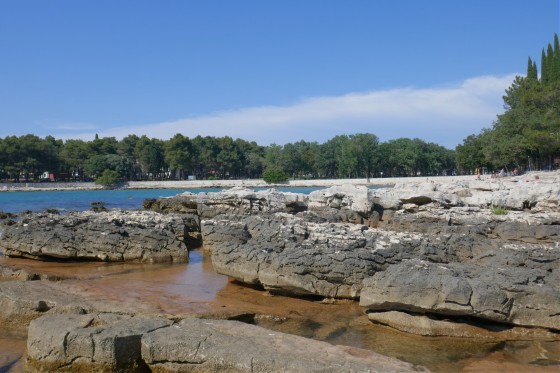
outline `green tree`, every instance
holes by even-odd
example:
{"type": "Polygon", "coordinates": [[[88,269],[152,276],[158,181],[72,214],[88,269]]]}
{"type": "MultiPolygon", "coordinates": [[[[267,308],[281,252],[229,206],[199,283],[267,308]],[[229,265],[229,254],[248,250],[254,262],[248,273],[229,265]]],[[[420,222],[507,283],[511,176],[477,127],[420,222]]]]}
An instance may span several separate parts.
{"type": "Polygon", "coordinates": [[[538,74],[537,70],[536,63],[532,61],[532,60],[529,56],[528,60],[527,75],[527,79],[534,81],[538,81],[538,74]]]}
{"type": "Polygon", "coordinates": [[[369,133],[363,133],[351,136],[349,143],[351,150],[351,156],[355,159],[357,168],[356,172],[356,176],[369,178],[373,176],[378,166],[378,157],[377,150],[379,144],[379,140],[377,136],[369,133]]]}
{"type": "Polygon", "coordinates": [[[95,181],[96,184],[106,186],[115,186],[121,181],[119,173],[116,171],[108,169],[105,169],[102,173],[95,181]]]}
{"type": "Polygon", "coordinates": [[[288,180],[288,176],[284,171],[277,169],[266,169],[263,174],[263,180],[268,183],[280,183],[284,182],[288,180]]]}
{"type": "Polygon", "coordinates": [[[241,170],[241,155],[235,143],[231,137],[225,136],[227,137],[217,138],[218,151],[216,158],[216,164],[221,178],[225,179],[229,177],[239,177],[241,170]]]}
{"type": "Polygon", "coordinates": [[[129,167],[126,179],[131,180],[138,180],[142,175],[142,171],[138,160],[136,156],[136,145],[140,138],[136,135],[132,134],[125,137],[118,143],[117,148],[117,154],[118,154],[126,158],[128,163],[129,167]]]}
{"type": "MultiPolygon", "coordinates": [[[[498,116],[491,129],[485,131],[479,135],[477,144],[485,158],[485,162],[495,168],[514,166],[519,168],[528,167],[549,167],[560,154],[560,48],[558,44],[558,35],[554,36],[554,47],[549,44],[546,50],[542,49],[541,58],[541,78],[537,79],[536,63],[529,58],[527,77],[517,76],[503,98],[506,111],[498,116]]],[[[457,147],[458,162],[462,166],[470,166],[466,151],[472,147],[467,138],[463,144],[463,148],[457,147]]]]}
{"type": "Polygon", "coordinates": [[[484,147],[483,134],[478,135],[470,135],[465,139],[464,139],[462,144],[456,147],[456,162],[460,172],[463,173],[474,173],[476,169],[488,166],[488,165],[483,152],[484,147]]]}
{"type": "Polygon", "coordinates": [[[75,179],[82,179],[84,175],[84,169],[85,163],[89,156],[89,151],[88,144],[82,140],[74,140],[70,139],[65,142],[60,150],[59,156],[62,163],[62,168],[75,179]]]}
{"type": "Polygon", "coordinates": [[[143,177],[153,180],[162,179],[167,168],[164,159],[163,141],[156,139],[151,139],[144,135],[136,142],[135,150],[135,154],[141,167],[143,177]]]}
{"type": "Polygon", "coordinates": [[[189,138],[177,133],[176,135],[164,144],[164,157],[165,161],[169,166],[172,175],[176,178],[182,180],[186,178],[186,173],[192,169],[193,159],[193,146],[189,138]]]}

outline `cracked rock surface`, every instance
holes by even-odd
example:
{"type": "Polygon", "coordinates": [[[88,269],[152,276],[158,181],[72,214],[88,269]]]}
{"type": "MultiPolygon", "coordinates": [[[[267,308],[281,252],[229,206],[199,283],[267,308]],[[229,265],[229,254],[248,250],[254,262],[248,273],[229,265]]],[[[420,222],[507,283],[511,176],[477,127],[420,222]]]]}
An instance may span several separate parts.
{"type": "Polygon", "coordinates": [[[370,311],[389,310],[438,313],[455,316],[470,316],[502,323],[558,329],[560,324],[560,292],[559,288],[560,248],[557,243],[529,243],[454,233],[433,235],[413,232],[399,232],[368,228],[362,225],[353,224],[308,222],[302,217],[279,213],[259,216],[236,216],[222,215],[220,219],[205,220],[201,223],[203,238],[211,247],[213,264],[217,271],[246,283],[259,284],[272,292],[338,298],[360,298],[360,304],[370,311]]]}
{"type": "Polygon", "coordinates": [[[113,210],[105,212],[71,212],[65,215],[38,213],[27,216],[16,224],[5,228],[0,245],[6,256],[40,259],[91,260],[113,262],[188,262],[188,252],[185,240],[189,226],[196,225],[190,216],[182,216],[162,215],[154,212],[142,211],[113,210]]]}
{"type": "Polygon", "coordinates": [[[229,320],[212,320],[189,318],[175,322],[159,317],[137,316],[133,317],[114,314],[99,313],[84,315],[58,315],[44,316],[33,321],[29,327],[27,368],[37,371],[53,371],[142,372],[244,372],[261,373],[286,371],[295,372],[410,372],[427,371],[423,368],[381,355],[371,351],[345,346],[339,346],[279,332],[275,332],[256,326],[229,320]]]}

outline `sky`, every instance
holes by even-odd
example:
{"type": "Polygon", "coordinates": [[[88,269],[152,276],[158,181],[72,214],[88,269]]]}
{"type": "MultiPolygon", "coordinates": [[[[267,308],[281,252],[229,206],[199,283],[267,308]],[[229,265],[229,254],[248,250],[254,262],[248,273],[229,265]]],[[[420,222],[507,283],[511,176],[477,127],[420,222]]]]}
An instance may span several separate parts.
{"type": "Polygon", "coordinates": [[[178,132],[186,136],[229,136],[254,141],[261,145],[282,144],[302,140],[322,143],[339,134],[374,133],[382,142],[401,137],[417,138],[453,149],[469,135],[490,127],[504,109],[502,96],[516,75],[525,75],[529,56],[540,66],[540,53],[560,30],[560,0],[235,0],[48,0],[0,0],[0,138],[30,134],[66,139],[92,140],[96,135],[120,138],[133,134],[168,140],[178,132]]]}

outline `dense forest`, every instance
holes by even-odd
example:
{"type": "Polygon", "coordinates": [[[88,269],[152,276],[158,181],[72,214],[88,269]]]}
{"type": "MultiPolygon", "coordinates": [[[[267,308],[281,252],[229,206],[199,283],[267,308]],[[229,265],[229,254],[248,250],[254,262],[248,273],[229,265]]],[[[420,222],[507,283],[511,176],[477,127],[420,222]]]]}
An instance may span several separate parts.
{"type": "Polygon", "coordinates": [[[560,47],[557,33],[553,45],[549,44],[547,48],[542,50],[539,76],[536,62],[529,57],[526,77],[517,76],[503,98],[506,111],[502,114],[497,116],[492,128],[483,130],[480,134],[467,137],[456,149],[457,167],[464,172],[478,168],[486,168],[490,170],[515,167],[521,170],[551,169],[557,168],[560,161],[560,47]]]}
{"type": "Polygon", "coordinates": [[[438,145],[417,139],[402,138],[382,143],[372,134],[339,135],[323,143],[301,141],[284,145],[261,146],[253,142],[227,137],[196,137],[192,139],[177,133],[173,138],[166,141],[131,134],[119,141],[112,137],[96,138],[92,141],[74,140],[61,141],[52,137],[40,138],[34,135],[12,136],[0,140],[0,179],[18,181],[37,181],[51,177],[57,180],[78,181],[98,179],[106,170],[112,171],[121,180],[183,180],[193,175],[196,179],[261,178],[266,171],[277,171],[291,178],[356,178],[422,175],[443,175],[451,173],[454,168],[454,152],[438,145]]]}
{"type": "Polygon", "coordinates": [[[376,135],[368,133],[337,136],[323,143],[301,141],[282,145],[261,146],[256,143],[228,137],[200,137],[191,138],[178,134],[168,140],[163,140],[134,135],[130,135],[119,141],[113,137],[96,138],[92,141],[74,140],[61,141],[49,136],[42,138],[33,135],[0,137],[0,180],[29,181],[54,180],[79,181],[104,179],[125,181],[136,180],[195,179],[260,178],[272,174],[274,179],[299,178],[356,178],[412,176],[447,175],[457,172],[469,174],[478,169],[490,171],[505,168],[528,170],[557,168],[560,161],[560,46],[557,34],[553,44],[542,50],[539,76],[536,62],[529,58],[526,77],[517,76],[503,98],[506,111],[498,116],[492,127],[476,135],[469,135],[454,151],[419,139],[400,138],[381,143],[376,135]]]}

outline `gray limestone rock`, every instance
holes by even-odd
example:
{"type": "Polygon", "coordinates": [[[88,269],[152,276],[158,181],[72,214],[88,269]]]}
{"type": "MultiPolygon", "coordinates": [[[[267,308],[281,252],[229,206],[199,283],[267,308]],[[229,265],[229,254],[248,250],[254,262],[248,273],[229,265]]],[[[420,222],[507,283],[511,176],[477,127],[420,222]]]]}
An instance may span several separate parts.
{"type": "Polygon", "coordinates": [[[393,372],[426,371],[420,367],[389,358],[367,350],[343,346],[334,346],[327,343],[273,331],[235,321],[216,320],[185,319],[171,327],[146,334],[142,339],[142,356],[153,372],[278,372],[393,372]]]}
{"type": "Polygon", "coordinates": [[[538,212],[528,214],[520,211],[508,211],[507,215],[494,215],[491,210],[474,207],[457,207],[446,209],[431,204],[419,207],[416,212],[403,210],[397,211],[383,225],[384,229],[407,232],[416,232],[434,235],[445,233],[454,233],[500,239],[508,241],[533,243],[560,242],[560,214],[555,212],[538,213],[538,212]]]}
{"type": "Polygon", "coordinates": [[[295,213],[307,210],[307,206],[308,196],[297,193],[285,193],[272,189],[256,191],[240,187],[236,187],[219,192],[199,193],[200,194],[185,193],[172,197],[160,198],[156,200],[146,200],[144,204],[145,208],[160,212],[164,212],[195,213],[203,219],[213,218],[222,214],[237,214],[242,215],[263,213],[264,212],[285,212],[295,214],[295,213]]]}
{"type": "Polygon", "coordinates": [[[435,263],[417,259],[413,259],[389,266],[385,271],[379,272],[364,280],[360,301],[360,305],[371,311],[399,310],[420,313],[429,313],[470,316],[496,322],[525,326],[534,326],[560,330],[560,277],[556,271],[550,272],[544,268],[535,268],[519,267],[512,265],[508,266],[497,261],[491,265],[481,265],[481,263],[435,263]]]}
{"type": "Polygon", "coordinates": [[[249,284],[259,284],[272,292],[296,295],[312,295],[337,298],[360,298],[362,305],[370,310],[403,310],[467,316],[509,324],[555,328],[559,321],[560,309],[560,251],[555,243],[530,243],[487,238],[483,235],[456,233],[440,233],[436,235],[373,229],[353,224],[310,222],[301,217],[278,213],[244,217],[223,215],[220,220],[203,221],[203,237],[210,236],[213,264],[217,271],[249,284]]]}
{"type": "Polygon", "coordinates": [[[188,251],[184,241],[186,234],[186,221],[191,219],[178,216],[166,215],[145,211],[114,210],[98,213],[89,211],[79,212],[72,212],[66,215],[38,213],[27,217],[14,226],[6,227],[1,238],[0,245],[6,256],[40,259],[52,258],[70,260],[128,261],[139,262],[188,262],[188,251]]]}
{"type": "Polygon", "coordinates": [[[368,318],[374,323],[388,326],[401,331],[413,334],[434,337],[443,336],[463,338],[471,338],[479,340],[525,340],[530,339],[549,340],[554,341],[558,339],[557,333],[540,329],[533,328],[515,327],[493,323],[473,323],[472,319],[452,317],[432,314],[424,314],[410,313],[399,311],[368,312],[368,318]]]}
{"type": "Polygon", "coordinates": [[[126,371],[133,372],[146,368],[141,355],[141,339],[143,335],[152,331],[169,326],[172,322],[164,318],[137,316],[133,317],[114,314],[90,314],[88,315],[57,315],[45,316],[34,320],[30,323],[28,335],[27,361],[28,369],[40,371],[78,371],[82,370],[104,372],[126,371]]]}
{"type": "Polygon", "coordinates": [[[134,372],[144,371],[159,372],[307,372],[398,372],[427,371],[423,368],[366,350],[343,346],[334,346],[327,343],[264,329],[260,327],[233,321],[188,318],[175,323],[164,318],[140,316],[134,317],[103,313],[101,314],[44,316],[33,321],[29,327],[27,369],[35,371],[61,371],[134,372]]]}
{"type": "Polygon", "coordinates": [[[362,279],[373,274],[379,266],[375,261],[375,255],[366,246],[367,240],[363,233],[365,226],[350,224],[321,224],[306,222],[300,218],[287,214],[279,214],[241,217],[234,218],[226,216],[222,219],[209,222],[203,221],[203,227],[212,227],[203,231],[204,242],[209,243],[206,237],[210,238],[212,246],[207,245],[212,251],[212,261],[217,271],[247,283],[260,284],[271,291],[292,294],[347,298],[353,298],[359,295],[362,279]],[[214,240],[218,231],[222,241],[214,240]]]}

